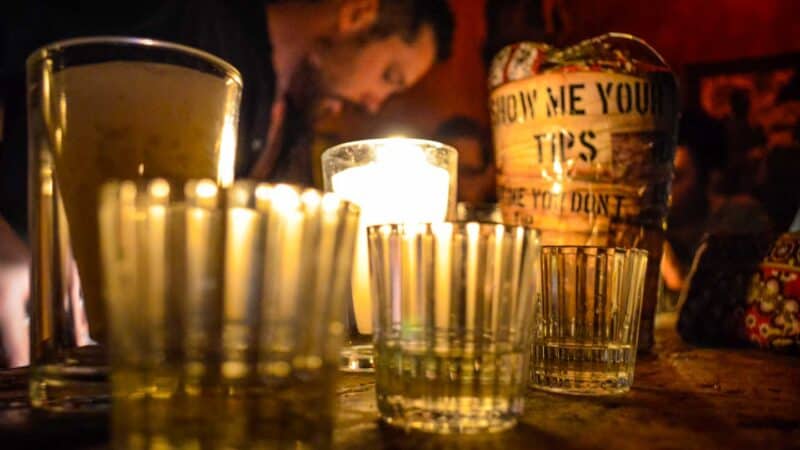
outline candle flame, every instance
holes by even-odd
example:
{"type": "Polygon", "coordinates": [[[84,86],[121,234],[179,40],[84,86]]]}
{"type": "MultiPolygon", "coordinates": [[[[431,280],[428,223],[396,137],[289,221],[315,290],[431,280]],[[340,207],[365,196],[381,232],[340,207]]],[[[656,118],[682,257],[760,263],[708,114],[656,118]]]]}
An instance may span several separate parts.
{"type": "Polygon", "coordinates": [[[395,165],[401,167],[408,167],[427,164],[425,152],[416,144],[404,138],[392,138],[386,140],[383,144],[375,148],[375,159],[378,163],[395,165]]]}

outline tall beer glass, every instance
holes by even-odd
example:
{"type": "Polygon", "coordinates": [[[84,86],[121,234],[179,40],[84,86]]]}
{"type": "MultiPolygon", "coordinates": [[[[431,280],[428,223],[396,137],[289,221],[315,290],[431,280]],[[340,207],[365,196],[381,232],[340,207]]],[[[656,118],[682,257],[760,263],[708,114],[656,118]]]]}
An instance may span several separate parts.
{"type": "Polygon", "coordinates": [[[57,42],[35,51],[27,60],[30,209],[30,232],[33,257],[30,396],[33,406],[50,410],[88,410],[106,407],[108,398],[108,366],[104,347],[108,336],[105,299],[100,278],[97,207],[99,185],[112,178],[129,179],[158,176],[179,182],[192,178],[207,177],[224,186],[232,182],[242,81],[237,69],[213,55],[185,46],[147,39],[120,37],[92,37],[57,42]]]}

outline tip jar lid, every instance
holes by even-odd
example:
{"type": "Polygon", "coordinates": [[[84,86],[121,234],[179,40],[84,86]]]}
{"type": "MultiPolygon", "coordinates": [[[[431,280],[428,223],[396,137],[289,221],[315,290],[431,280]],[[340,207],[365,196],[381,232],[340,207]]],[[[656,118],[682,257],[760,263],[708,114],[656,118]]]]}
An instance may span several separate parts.
{"type": "Polygon", "coordinates": [[[495,55],[490,66],[488,83],[491,90],[509,82],[548,72],[605,71],[638,75],[653,72],[671,72],[670,67],[659,53],[643,40],[632,35],[621,33],[610,33],[586,40],[561,50],[544,43],[524,41],[506,46],[495,55]]]}

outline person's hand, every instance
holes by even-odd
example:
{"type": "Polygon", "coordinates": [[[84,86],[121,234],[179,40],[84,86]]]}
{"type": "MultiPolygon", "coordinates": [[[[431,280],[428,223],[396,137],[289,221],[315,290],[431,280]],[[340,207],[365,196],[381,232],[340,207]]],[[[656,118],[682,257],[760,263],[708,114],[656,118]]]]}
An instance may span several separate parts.
{"type": "Polygon", "coordinates": [[[29,362],[29,351],[28,316],[26,312],[26,304],[29,297],[30,281],[30,254],[26,246],[19,238],[7,223],[0,216],[0,342],[6,354],[8,367],[26,366],[29,362]]]}
{"type": "Polygon", "coordinates": [[[665,285],[670,291],[680,292],[685,282],[684,271],[679,260],[672,247],[668,241],[664,241],[663,248],[663,254],[660,266],[661,275],[665,285]]]}

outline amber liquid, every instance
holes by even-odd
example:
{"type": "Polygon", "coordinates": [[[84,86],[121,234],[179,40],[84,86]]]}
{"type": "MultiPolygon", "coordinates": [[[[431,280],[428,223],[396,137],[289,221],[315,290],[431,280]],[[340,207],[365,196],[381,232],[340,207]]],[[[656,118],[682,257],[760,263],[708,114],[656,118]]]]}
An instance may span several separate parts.
{"type": "Polygon", "coordinates": [[[29,130],[31,169],[32,244],[34,249],[31,400],[34,406],[52,409],[84,408],[83,404],[108,395],[106,343],[109,335],[99,259],[98,196],[101,185],[108,180],[162,177],[178,182],[193,178],[209,178],[221,184],[232,183],[239,101],[241,86],[231,78],[225,78],[174,65],[133,61],[118,61],[84,65],[55,70],[48,60],[30,65],[29,130]],[[76,288],[74,273],[80,278],[80,289],[76,288]]]}
{"type": "Polygon", "coordinates": [[[224,126],[230,115],[236,114],[236,106],[220,107],[236,102],[235,87],[221,78],[181,67],[154,63],[132,62],[110,62],[71,68],[52,74],[49,103],[51,124],[47,128],[52,137],[56,179],[69,226],[72,247],[80,275],[91,336],[95,341],[104,341],[106,336],[105,308],[102,300],[98,245],[97,199],[99,187],[109,179],[134,179],[138,177],[163,177],[180,182],[190,178],[209,178],[222,182],[232,181],[233,162],[232,154],[224,161],[222,149],[224,126]]]}

